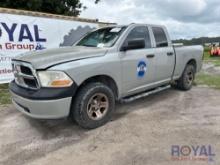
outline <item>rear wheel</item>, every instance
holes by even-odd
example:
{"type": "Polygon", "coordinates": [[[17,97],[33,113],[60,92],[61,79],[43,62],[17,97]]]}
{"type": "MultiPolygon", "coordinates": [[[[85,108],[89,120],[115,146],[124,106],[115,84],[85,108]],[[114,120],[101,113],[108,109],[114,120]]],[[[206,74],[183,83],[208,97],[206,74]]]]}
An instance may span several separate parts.
{"type": "Polygon", "coordinates": [[[182,90],[186,91],[191,89],[193,84],[193,82],[195,78],[195,68],[192,64],[188,64],[185,68],[183,73],[180,79],[178,80],[177,81],[175,87],[181,90],[182,90]]]}
{"type": "Polygon", "coordinates": [[[109,121],[110,120],[115,108],[115,98],[113,93],[111,89],[107,86],[101,83],[89,83],[80,89],[80,90],[76,96],[71,110],[71,116],[80,126],[84,128],[91,129],[96,128],[103,125],[109,121]]]}

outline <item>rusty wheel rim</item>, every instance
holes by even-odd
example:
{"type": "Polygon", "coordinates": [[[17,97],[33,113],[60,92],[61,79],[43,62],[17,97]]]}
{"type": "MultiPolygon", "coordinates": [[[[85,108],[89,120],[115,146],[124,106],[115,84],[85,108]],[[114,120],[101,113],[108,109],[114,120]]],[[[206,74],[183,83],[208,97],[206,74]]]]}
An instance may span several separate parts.
{"type": "Polygon", "coordinates": [[[194,75],[192,71],[188,71],[187,74],[187,81],[188,85],[191,85],[194,79],[194,75]]]}
{"type": "Polygon", "coordinates": [[[109,108],[109,102],[108,98],[105,94],[101,93],[97,93],[93,95],[89,100],[87,106],[87,113],[90,119],[95,120],[101,120],[106,114],[109,108]]]}

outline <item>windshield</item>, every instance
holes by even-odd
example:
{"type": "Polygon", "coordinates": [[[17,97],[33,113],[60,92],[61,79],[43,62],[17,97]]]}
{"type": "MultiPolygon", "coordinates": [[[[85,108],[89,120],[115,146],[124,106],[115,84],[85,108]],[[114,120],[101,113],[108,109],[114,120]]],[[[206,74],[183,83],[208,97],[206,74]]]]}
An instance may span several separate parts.
{"type": "Polygon", "coordinates": [[[113,27],[103,28],[95,31],[88,34],[83,38],[75,45],[79,46],[96,47],[112,47],[118,39],[122,33],[126,28],[126,26],[122,26],[124,27],[113,27]]]}

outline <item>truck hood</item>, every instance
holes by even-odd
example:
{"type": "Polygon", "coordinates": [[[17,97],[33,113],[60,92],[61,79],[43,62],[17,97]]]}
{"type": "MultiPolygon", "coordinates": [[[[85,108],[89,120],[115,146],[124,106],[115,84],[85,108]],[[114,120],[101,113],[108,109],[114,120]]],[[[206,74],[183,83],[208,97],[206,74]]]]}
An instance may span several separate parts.
{"type": "Polygon", "coordinates": [[[106,54],[107,50],[107,48],[99,48],[87,47],[76,46],[72,47],[65,47],[53,49],[49,49],[40,51],[29,52],[24,54],[22,54],[13,59],[16,60],[31,63],[35,69],[45,69],[54,65],[61,64],[59,63],[64,63],[69,61],[73,61],[83,59],[96,57],[103,56],[106,54]]]}

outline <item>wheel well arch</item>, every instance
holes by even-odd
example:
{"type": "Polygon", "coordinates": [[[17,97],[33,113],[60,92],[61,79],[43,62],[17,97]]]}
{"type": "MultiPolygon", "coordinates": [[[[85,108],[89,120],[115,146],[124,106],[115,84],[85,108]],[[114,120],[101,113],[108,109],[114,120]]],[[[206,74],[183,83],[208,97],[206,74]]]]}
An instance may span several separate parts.
{"type": "Polygon", "coordinates": [[[86,85],[87,84],[93,82],[98,82],[102,83],[106,85],[112,90],[114,94],[116,99],[117,99],[119,94],[118,87],[115,80],[111,77],[107,75],[95,75],[97,76],[93,76],[89,78],[88,78],[82,82],[79,86],[79,89],[86,85]]]}
{"type": "Polygon", "coordinates": [[[195,59],[190,59],[187,63],[187,65],[191,64],[192,65],[196,68],[194,69],[197,70],[197,64],[195,59]]]}

